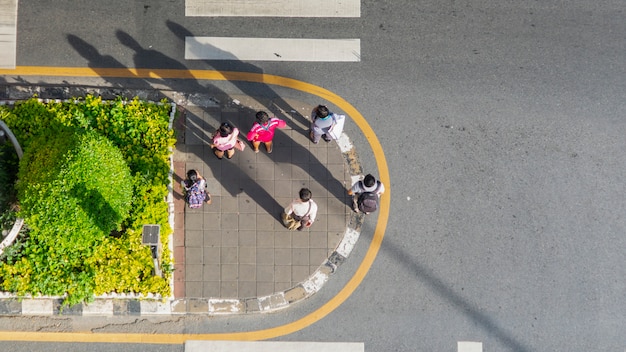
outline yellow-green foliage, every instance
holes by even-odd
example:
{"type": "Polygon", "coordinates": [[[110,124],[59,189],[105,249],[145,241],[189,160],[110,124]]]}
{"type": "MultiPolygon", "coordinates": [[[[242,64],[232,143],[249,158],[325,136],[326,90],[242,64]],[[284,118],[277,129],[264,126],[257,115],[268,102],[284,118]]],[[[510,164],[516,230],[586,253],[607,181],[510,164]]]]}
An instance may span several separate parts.
{"type": "Polygon", "coordinates": [[[28,294],[67,295],[66,304],[72,304],[85,300],[90,301],[95,293],[118,292],[153,293],[165,296],[170,295],[169,278],[171,271],[167,240],[172,231],[168,223],[168,209],[166,203],[170,150],[174,143],[173,131],[168,128],[170,105],[142,102],[136,98],[130,101],[119,99],[111,103],[101,101],[100,97],[88,96],[79,101],[42,103],[35,99],[16,104],[13,108],[0,106],[0,114],[15,134],[26,152],[20,164],[20,175],[17,188],[21,211],[31,229],[18,253],[13,252],[10,260],[0,264],[0,284],[2,288],[22,295],[28,294]],[[141,232],[143,224],[160,224],[165,278],[152,276],[153,266],[150,249],[141,245],[141,232]]]}

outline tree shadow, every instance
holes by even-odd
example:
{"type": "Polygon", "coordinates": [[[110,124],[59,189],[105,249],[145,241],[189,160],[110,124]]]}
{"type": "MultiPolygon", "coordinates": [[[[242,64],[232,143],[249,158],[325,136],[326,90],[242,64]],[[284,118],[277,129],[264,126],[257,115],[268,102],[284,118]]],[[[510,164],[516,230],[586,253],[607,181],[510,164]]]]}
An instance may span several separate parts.
{"type": "Polygon", "coordinates": [[[79,183],[74,186],[71,191],[71,194],[81,208],[99,229],[104,233],[108,234],[115,229],[114,224],[120,224],[123,220],[121,215],[114,210],[100,192],[96,190],[87,188],[85,183],[79,183]]]}

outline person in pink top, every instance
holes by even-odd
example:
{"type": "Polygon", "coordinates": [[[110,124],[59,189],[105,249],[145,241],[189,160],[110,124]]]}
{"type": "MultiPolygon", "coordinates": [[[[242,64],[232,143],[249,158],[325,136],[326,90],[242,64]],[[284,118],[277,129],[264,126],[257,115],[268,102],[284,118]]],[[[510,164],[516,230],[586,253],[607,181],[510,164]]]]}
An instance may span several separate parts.
{"type": "Polygon", "coordinates": [[[234,148],[236,146],[239,133],[238,129],[227,122],[223,122],[213,135],[212,140],[211,146],[214,150],[214,154],[219,158],[217,159],[222,159],[225,154],[227,159],[231,159],[235,152],[234,148]]]}
{"type": "Polygon", "coordinates": [[[287,125],[285,121],[275,117],[271,117],[264,111],[260,111],[256,113],[256,121],[247,135],[247,139],[251,142],[255,153],[258,153],[260,144],[263,142],[268,153],[272,153],[273,145],[272,141],[275,133],[275,128],[283,128],[287,125]]]}

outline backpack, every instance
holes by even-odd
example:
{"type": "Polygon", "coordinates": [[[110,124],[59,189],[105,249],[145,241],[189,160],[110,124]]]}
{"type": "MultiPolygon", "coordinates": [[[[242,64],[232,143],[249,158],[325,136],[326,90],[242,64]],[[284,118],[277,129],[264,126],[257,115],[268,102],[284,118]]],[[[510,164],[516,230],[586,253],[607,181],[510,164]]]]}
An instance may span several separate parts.
{"type": "Polygon", "coordinates": [[[377,210],[378,206],[379,197],[376,193],[378,190],[380,185],[377,181],[377,185],[374,191],[367,191],[360,194],[358,198],[357,203],[359,210],[364,213],[369,213],[373,212],[377,210]]]}
{"type": "Polygon", "coordinates": [[[192,186],[189,189],[186,194],[188,203],[190,208],[200,208],[202,205],[206,197],[205,191],[200,189],[198,182],[194,182],[192,186]]]}

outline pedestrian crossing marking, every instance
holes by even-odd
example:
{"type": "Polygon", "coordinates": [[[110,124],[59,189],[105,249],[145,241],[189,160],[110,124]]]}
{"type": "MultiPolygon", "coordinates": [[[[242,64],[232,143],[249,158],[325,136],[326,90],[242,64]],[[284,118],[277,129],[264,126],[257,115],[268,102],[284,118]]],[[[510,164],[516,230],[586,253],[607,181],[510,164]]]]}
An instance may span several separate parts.
{"type": "Polygon", "coordinates": [[[280,341],[210,341],[190,340],[185,342],[184,352],[202,352],[206,351],[219,352],[237,352],[241,351],[254,352],[290,352],[294,351],[303,352],[364,352],[364,343],[334,342],[302,342],[280,341]]]}
{"type": "Polygon", "coordinates": [[[185,37],[185,60],[210,60],[267,61],[295,61],[338,62],[357,62],[361,60],[360,47],[360,39],[311,39],[289,38],[255,38],[233,37],[185,37]]]}
{"type": "Polygon", "coordinates": [[[17,12],[18,0],[0,0],[0,68],[7,69],[15,69],[16,65],[16,44],[17,22],[17,12]]]}
{"type": "Polygon", "coordinates": [[[270,1],[264,0],[186,0],[185,5],[185,16],[192,16],[221,17],[229,16],[262,17],[360,17],[360,0],[344,0],[340,1],[334,0],[274,0],[270,1]]]}
{"type": "Polygon", "coordinates": [[[482,342],[461,341],[460,340],[457,344],[457,351],[460,352],[482,352],[483,350],[482,342]]]}

